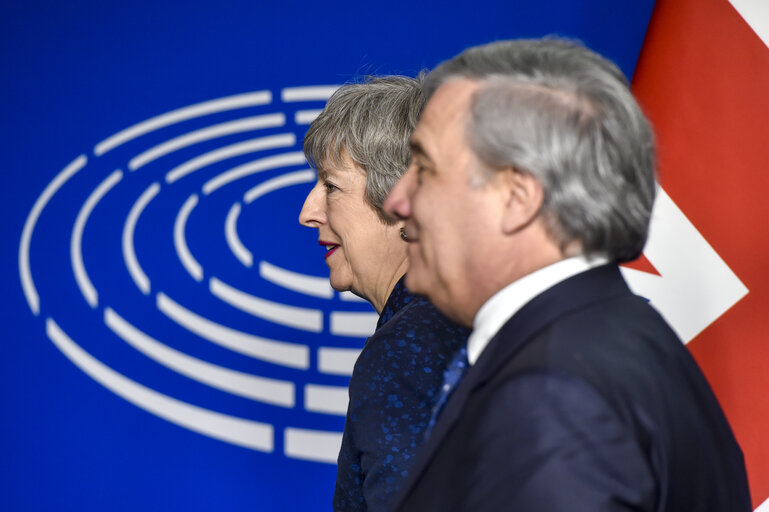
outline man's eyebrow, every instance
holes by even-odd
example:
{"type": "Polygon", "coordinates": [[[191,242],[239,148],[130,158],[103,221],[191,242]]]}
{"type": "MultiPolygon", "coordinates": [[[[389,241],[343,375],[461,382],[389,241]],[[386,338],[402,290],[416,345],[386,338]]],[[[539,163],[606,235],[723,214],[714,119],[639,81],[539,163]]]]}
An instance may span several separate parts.
{"type": "Polygon", "coordinates": [[[412,155],[412,156],[416,156],[429,160],[431,159],[429,157],[422,146],[418,141],[412,139],[409,141],[409,145],[412,155]]]}

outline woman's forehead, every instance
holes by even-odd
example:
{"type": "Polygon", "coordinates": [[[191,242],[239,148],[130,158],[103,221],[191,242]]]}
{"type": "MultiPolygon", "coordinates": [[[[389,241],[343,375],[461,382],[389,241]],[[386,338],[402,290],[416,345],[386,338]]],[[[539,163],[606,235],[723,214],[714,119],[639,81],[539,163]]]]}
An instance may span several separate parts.
{"type": "Polygon", "coordinates": [[[363,168],[354,162],[347,151],[343,150],[339,156],[332,160],[327,160],[319,164],[317,170],[319,178],[323,178],[344,175],[349,173],[353,173],[361,174],[365,176],[366,172],[363,168]]]}

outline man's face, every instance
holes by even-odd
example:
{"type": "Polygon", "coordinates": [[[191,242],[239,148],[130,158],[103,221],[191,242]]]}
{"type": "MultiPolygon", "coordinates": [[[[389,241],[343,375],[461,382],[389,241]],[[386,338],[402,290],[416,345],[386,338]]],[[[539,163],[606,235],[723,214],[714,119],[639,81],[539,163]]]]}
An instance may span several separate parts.
{"type": "Polygon", "coordinates": [[[411,291],[427,295],[440,310],[456,321],[469,326],[477,310],[488,297],[488,289],[494,279],[493,261],[495,237],[499,235],[502,192],[495,187],[495,177],[482,167],[466,140],[465,133],[472,94],[480,86],[475,82],[463,79],[451,81],[441,86],[430,100],[412,137],[412,161],[407,171],[391,192],[384,205],[388,213],[405,219],[409,245],[409,267],[406,284],[411,291]]]}

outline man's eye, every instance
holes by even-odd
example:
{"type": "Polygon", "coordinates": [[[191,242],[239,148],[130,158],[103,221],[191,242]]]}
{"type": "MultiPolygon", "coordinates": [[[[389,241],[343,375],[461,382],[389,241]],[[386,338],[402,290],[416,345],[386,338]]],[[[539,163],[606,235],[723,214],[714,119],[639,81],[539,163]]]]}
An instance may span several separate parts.
{"type": "Polygon", "coordinates": [[[413,163],[416,172],[417,182],[421,183],[425,175],[429,172],[429,168],[425,166],[418,163],[413,163]]]}

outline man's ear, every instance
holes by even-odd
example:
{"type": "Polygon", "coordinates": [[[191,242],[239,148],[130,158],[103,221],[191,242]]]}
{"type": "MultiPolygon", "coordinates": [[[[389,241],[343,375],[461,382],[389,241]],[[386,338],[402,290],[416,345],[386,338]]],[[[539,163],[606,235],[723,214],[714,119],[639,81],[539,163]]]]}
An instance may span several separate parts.
{"type": "Polygon", "coordinates": [[[529,173],[521,172],[512,167],[509,167],[498,171],[499,186],[501,186],[504,196],[504,204],[502,216],[502,229],[505,234],[514,234],[531,224],[538,216],[544,201],[544,189],[539,180],[529,173]]]}

